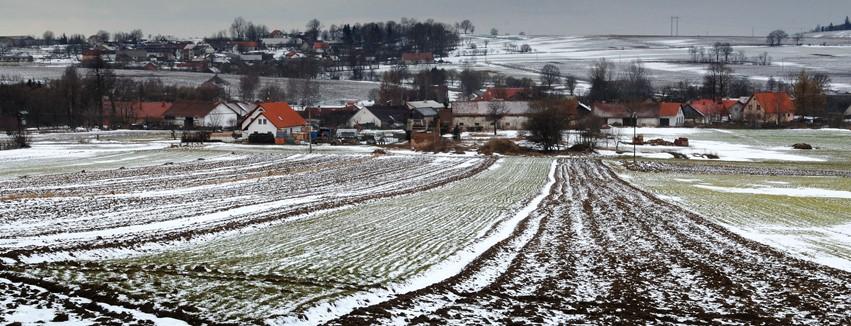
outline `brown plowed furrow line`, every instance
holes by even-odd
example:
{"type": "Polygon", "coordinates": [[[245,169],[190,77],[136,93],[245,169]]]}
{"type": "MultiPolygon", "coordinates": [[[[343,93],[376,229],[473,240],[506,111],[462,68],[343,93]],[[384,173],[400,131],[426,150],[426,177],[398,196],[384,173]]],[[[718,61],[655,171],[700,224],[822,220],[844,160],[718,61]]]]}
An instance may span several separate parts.
{"type": "Polygon", "coordinates": [[[513,238],[532,230],[535,236],[513,256],[496,254],[511,251],[511,238],[500,243],[467,267],[462,274],[419,291],[402,295],[394,300],[355,311],[329,324],[384,324],[388,323],[493,324],[635,323],[646,324],[669,323],[705,324],[851,324],[851,274],[794,258],[755,242],[747,240],[682,208],[665,202],[623,181],[597,160],[567,160],[560,163],[557,173],[557,184],[535,212],[515,230],[513,238]],[[478,273],[499,274],[491,283],[470,292],[459,291],[457,286],[478,273]],[[498,259],[512,259],[506,271],[486,270],[498,259]]]}

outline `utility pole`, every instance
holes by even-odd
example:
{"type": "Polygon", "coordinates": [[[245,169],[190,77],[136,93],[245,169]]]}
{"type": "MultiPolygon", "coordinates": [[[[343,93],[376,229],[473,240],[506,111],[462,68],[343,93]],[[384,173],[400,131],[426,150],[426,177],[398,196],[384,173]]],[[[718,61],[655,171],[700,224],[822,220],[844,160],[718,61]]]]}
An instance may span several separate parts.
{"type": "Polygon", "coordinates": [[[636,112],[632,112],[631,117],[632,117],[633,129],[633,137],[632,141],[633,145],[633,162],[635,165],[636,161],[636,150],[637,142],[636,138],[637,120],[637,116],[636,112]]]}
{"type": "Polygon", "coordinates": [[[678,32],[679,26],[679,21],[680,17],[678,16],[671,16],[670,19],[670,35],[673,36],[679,36],[679,30],[678,32]]]}
{"type": "Polygon", "coordinates": [[[309,154],[312,154],[312,110],[309,108],[305,108],[308,112],[308,117],[307,121],[308,125],[308,140],[309,154]]]}

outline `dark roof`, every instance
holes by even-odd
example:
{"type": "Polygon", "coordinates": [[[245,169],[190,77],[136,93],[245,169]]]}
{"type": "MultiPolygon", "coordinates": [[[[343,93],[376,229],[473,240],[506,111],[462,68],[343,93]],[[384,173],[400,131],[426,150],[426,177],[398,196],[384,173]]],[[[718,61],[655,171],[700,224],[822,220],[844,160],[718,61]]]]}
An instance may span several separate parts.
{"type": "Polygon", "coordinates": [[[164,114],[164,116],[175,117],[203,117],[209,114],[217,106],[217,102],[195,101],[176,101],[164,114]]]}
{"type": "Polygon", "coordinates": [[[366,108],[367,109],[380,120],[382,121],[382,125],[392,125],[396,123],[406,124],[408,118],[410,114],[410,110],[404,106],[375,106],[366,108]]]}
{"type": "Polygon", "coordinates": [[[827,113],[844,113],[851,105],[851,95],[828,95],[827,98],[827,113]]]}
{"type": "Polygon", "coordinates": [[[345,107],[343,108],[313,108],[299,112],[304,119],[308,119],[308,110],[310,111],[310,118],[319,120],[320,127],[326,127],[335,128],[346,125],[351,117],[358,111],[355,107],[345,107]]]}

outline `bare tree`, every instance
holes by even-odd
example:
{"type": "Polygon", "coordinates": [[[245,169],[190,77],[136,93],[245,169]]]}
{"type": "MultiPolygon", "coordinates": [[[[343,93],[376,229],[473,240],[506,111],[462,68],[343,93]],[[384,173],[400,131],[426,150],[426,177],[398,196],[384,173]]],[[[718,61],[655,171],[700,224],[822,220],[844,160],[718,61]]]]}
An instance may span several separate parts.
{"type": "Polygon", "coordinates": [[[240,79],[240,95],[243,101],[253,101],[255,98],[255,93],[260,83],[259,75],[255,72],[250,72],[249,74],[243,75],[240,79]]]}
{"type": "Polygon", "coordinates": [[[591,102],[606,100],[613,98],[616,93],[616,89],[612,84],[615,68],[614,64],[608,61],[604,58],[602,58],[593,64],[589,72],[589,78],[591,86],[588,96],[591,102]]]}
{"type": "Polygon", "coordinates": [[[725,63],[729,63],[730,61],[730,57],[734,52],[734,50],[730,43],[722,43],[721,48],[721,53],[723,54],[725,63]]]}
{"type": "Polygon", "coordinates": [[[43,39],[46,45],[52,45],[53,42],[55,38],[54,32],[48,30],[43,33],[43,39]]]}
{"type": "Polygon", "coordinates": [[[500,35],[499,34],[498,30],[495,27],[490,30],[490,35],[495,37],[496,36],[500,35]]]}
{"type": "Polygon", "coordinates": [[[530,133],[530,140],[540,144],[544,150],[548,152],[558,148],[562,141],[562,133],[569,127],[571,118],[569,107],[576,104],[575,100],[566,101],[551,98],[530,103],[531,112],[527,126],[527,129],[530,133]]]}
{"type": "Polygon", "coordinates": [[[558,67],[552,64],[547,64],[542,67],[540,79],[542,83],[547,85],[548,88],[552,88],[553,84],[559,83],[561,77],[561,73],[558,67]]]}
{"type": "Polygon", "coordinates": [[[796,33],[793,35],[793,39],[795,43],[795,45],[799,46],[802,45],[802,41],[804,37],[804,34],[802,33],[796,33]]]}
{"type": "Polygon", "coordinates": [[[462,30],[464,34],[473,33],[474,29],[474,25],[472,23],[469,19],[464,20],[458,24],[458,27],[462,30]]]}
{"type": "Polygon", "coordinates": [[[826,92],[831,80],[827,75],[822,73],[810,74],[805,70],[801,70],[798,74],[792,77],[793,84],[792,91],[795,101],[796,112],[800,115],[805,116],[823,116],[827,102],[826,92]]]}
{"type": "Polygon", "coordinates": [[[270,102],[286,101],[286,95],[283,89],[275,83],[269,83],[259,90],[259,96],[260,100],[270,102]]]}
{"type": "Polygon", "coordinates": [[[488,103],[488,107],[486,115],[486,119],[493,124],[494,136],[498,135],[497,134],[497,130],[499,126],[499,122],[505,117],[508,112],[505,102],[501,100],[495,100],[488,103]]]}
{"type": "Polygon", "coordinates": [[[566,88],[569,92],[571,96],[575,96],[575,91],[577,84],[577,80],[575,76],[571,75],[567,75],[565,78],[565,86],[566,88]]]}
{"type": "Polygon", "coordinates": [[[232,38],[239,40],[244,39],[247,33],[246,29],[248,24],[246,20],[242,17],[236,17],[232,23],[229,30],[232,38]]]}
{"type": "Polygon", "coordinates": [[[318,103],[320,91],[319,87],[319,83],[315,80],[310,78],[301,79],[301,84],[299,96],[299,104],[304,108],[308,108],[314,106],[318,103]]]}
{"type": "Polygon", "coordinates": [[[771,32],[770,32],[766,38],[766,42],[767,42],[769,46],[780,46],[785,39],[789,37],[789,36],[785,31],[781,30],[778,29],[771,32]]]}
{"type": "Polygon", "coordinates": [[[727,94],[731,78],[732,70],[724,64],[719,62],[715,62],[710,65],[704,78],[704,89],[709,92],[714,100],[719,100],[727,94]]]}

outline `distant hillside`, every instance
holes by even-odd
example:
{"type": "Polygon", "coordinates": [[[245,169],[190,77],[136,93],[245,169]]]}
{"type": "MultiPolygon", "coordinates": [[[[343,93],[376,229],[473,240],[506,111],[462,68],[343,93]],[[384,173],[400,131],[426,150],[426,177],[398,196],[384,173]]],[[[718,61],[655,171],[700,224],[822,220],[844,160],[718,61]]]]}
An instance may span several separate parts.
{"type": "Polygon", "coordinates": [[[851,38],[851,30],[840,30],[842,31],[822,32],[817,32],[809,33],[805,36],[815,38],[851,38]]]}
{"type": "Polygon", "coordinates": [[[851,30],[851,20],[847,15],[843,24],[836,24],[836,25],[831,22],[828,26],[818,26],[811,32],[817,33],[824,32],[847,31],[851,30]]]}

